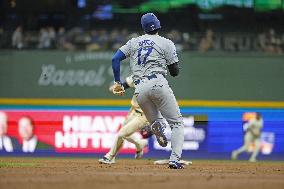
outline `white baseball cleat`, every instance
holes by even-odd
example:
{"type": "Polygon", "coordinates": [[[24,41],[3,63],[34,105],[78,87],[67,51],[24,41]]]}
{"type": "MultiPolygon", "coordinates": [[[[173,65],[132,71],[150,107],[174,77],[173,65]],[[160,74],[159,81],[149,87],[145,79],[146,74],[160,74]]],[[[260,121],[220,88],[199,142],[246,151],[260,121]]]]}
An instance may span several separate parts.
{"type": "Polygon", "coordinates": [[[98,160],[100,164],[115,164],[115,159],[113,159],[111,160],[106,157],[104,157],[98,160]]]}
{"type": "Polygon", "coordinates": [[[136,151],[135,155],[135,159],[141,159],[143,156],[144,152],[143,151],[144,147],[148,145],[148,140],[146,139],[142,139],[140,145],[139,146],[139,150],[136,151]]]}

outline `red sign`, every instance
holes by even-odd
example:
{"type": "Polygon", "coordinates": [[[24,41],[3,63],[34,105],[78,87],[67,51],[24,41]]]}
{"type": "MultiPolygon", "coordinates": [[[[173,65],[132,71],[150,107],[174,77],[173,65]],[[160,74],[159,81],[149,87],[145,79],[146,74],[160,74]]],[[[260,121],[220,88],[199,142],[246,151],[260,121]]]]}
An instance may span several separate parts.
{"type": "MultiPolygon", "coordinates": [[[[53,146],[56,152],[69,152],[104,153],[108,151],[113,144],[117,133],[120,129],[128,112],[124,111],[5,111],[8,117],[8,130],[7,135],[11,137],[17,138],[21,144],[21,138],[19,135],[18,122],[22,117],[27,116],[32,119],[34,126],[34,134],[40,142],[53,146]]],[[[129,142],[125,142],[123,147],[120,153],[135,153],[135,146],[129,142]]],[[[134,133],[141,138],[143,137],[138,133],[134,133]]]]}

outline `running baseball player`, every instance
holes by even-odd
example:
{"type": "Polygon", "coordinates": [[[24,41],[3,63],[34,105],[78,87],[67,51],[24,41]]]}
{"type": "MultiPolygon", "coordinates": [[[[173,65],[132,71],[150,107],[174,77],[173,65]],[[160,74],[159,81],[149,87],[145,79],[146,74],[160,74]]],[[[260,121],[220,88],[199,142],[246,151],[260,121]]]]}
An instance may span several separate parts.
{"type": "Polygon", "coordinates": [[[255,162],[256,160],[256,158],[260,150],[261,138],[261,133],[263,126],[263,120],[260,113],[256,113],[256,117],[250,120],[249,121],[248,123],[244,124],[245,135],[244,136],[244,145],[238,149],[232,152],[232,159],[235,160],[238,158],[238,155],[244,152],[248,152],[250,144],[254,144],[254,149],[252,154],[249,160],[251,162],[255,162]]]}
{"type": "MultiPolygon", "coordinates": [[[[136,99],[136,98],[135,94],[132,98],[131,103],[131,107],[129,112],[116,138],[112,147],[108,153],[101,159],[99,159],[99,162],[105,164],[111,164],[115,163],[115,158],[119,151],[122,147],[125,139],[126,140],[134,144],[135,144],[136,148],[135,159],[140,159],[143,155],[143,151],[144,147],[148,144],[148,140],[146,139],[140,139],[136,136],[133,134],[137,131],[143,128],[144,126],[149,125],[149,123],[146,118],[143,112],[139,106],[136,99]]],[[[123,84],[122,82],[123,90],[118,91],[117,93],[114,89],[115,85],[112,85],[109,90],[115,94],[116,95],[124,95],[125,90],[123,89],[126,89],[130,87],[134,87],[132,77],[127,77],[125,82],[123,84]]]]}
{"type": "Polygon", "coordinates": [[[120,62],[130,56],[130,67],[133,75],[133,79],[135,87],[135,93],[138,103],[145,114],[146,118],[150,122],[152,131],[156,137],[159,144],[163,147],[167,146],[167,139],[164,132],[165,125],[162,118],[159,117],[160,113],[164,117],[170,126],[172,131],[171,137],[172,149],[171,155],[169,161],[169,168],[176,169],[180,169],[185,168],[179,162],[182,152],[182,148],[184,140],[184,125],[178,104],[165,76],[168,68],[171,76],[175,77],[179,74],[178,59],[174,43],[170,40],[158,35],[158,33],[161,28],[160,22],[156,16],[152,13],[146,13],[141,18],[141,24],[145,34],[137,37],[130,40],[116,52],[112,59],[112,65],[115,82],[114,90],[119,91],[123,89],[123,87],[120,81],[120,62]]]}

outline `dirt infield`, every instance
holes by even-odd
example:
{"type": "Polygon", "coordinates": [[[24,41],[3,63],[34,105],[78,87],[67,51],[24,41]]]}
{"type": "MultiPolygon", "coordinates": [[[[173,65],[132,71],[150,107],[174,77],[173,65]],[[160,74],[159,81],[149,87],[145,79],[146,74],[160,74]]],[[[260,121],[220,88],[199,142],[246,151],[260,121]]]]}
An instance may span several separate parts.
{"type": "Polygon", "coordinates": [[[95,189],[99,188],[110,189],[114,188],[135,189],[139,188],[156,189],[161,188],[165,189],[202,188],[224,188],[228,189],[235,188],[242,189],[267,188],[271,189],[284,188],[284,162],[270,162],[250,163],[238,161],[237,162],[227,161],[201,161],[199,160],[193,161],[193,165],[188,166],[183,170],[171,170],[163,165],[153,165],[153,160],[118,160],[116,165],[100,165],[96,159],[38,158],[14,158],[2,157],[0,160],[0,189],[8,189],[12,188],[19,189],[35,188],[38,189],[53,189],[58,188],[63,189],[82,188],[91,188],[95,189]]]}

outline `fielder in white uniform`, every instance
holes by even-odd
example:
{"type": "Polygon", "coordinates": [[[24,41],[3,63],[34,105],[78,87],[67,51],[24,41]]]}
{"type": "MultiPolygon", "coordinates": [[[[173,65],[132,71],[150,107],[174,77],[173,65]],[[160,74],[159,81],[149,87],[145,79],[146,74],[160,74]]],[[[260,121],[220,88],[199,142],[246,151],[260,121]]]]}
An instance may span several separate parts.
{"type": "Polygon", "coordinates": [[[112,64],[116,85],[120,85],[120,61],[128,57],[130,58],[130,66],[133,76],[135,87],[135,94],[137,97],[137,101],[151,125],[153,133],[156,135],[157,140],[161,146],[165,147],[167,144],[167,140],[164,131],[165,125],[162,118],[160,118],[160,113],[166,119],[172,130],[171,138],[172,150],[169,162],[169,168],[176,169],[182,169],[183,165],[179,163],[181,157],[184,138],[184,126],[181,114],[175,97],[165,77],[168,69],[172,76],[177,76],[179,72],[178,59],[175,46],[172,41],[158,35],[158,32],[161,27],[160,22],[153,13],[148,13],[142,16],[141,21],[142,28],[146,34],[132,39],[130,40],[116,52],[112,60],[112,64]]]}
{"type": "MultiPolygon", "coordinates": [[[[122,127],[114,141],[114,143],[109,152],[101,159],[99,159],[99,162],[105,164],[111,164],[115,163],[115,158],[119,151],[122,147],[125,139],[126,140],[134,144],[135,144],[136,148],[135,159],[140,159],[143,155],[143,151],[144,147],[148,144],[148,140],[146,139],[141,139],[137,137],[134,133],[149,124],[143,112],[139,106],[136,99],[136,96],[133,96],[131,102],[131,107],[126,119],[122,125],[122,127]]],[[[134,87],[132,77],[127,77],[124,86],[126,85],[129,87],[134,87]]],[[[113,86],[111,86],[109,90],[113,92],[113,86]]]]}
{"type": "Polygon", "coordinates": [[[249,160],[251,162],[255,162],[256,160],[256,158],[260,150],[261,138],[261,133],[263,126],[263,120],[260,114],[258,113],[257,113],[255,118],[251,119],[248,123],[247,122],[244,126],[245,133],[244,138],[244,144],[238,149],[233,151],[232,154],[232,159],[235,160],[237,159],[238,155],[244,152],[248,152],[249,150],[249,146],[252,144],[254,144],[254,149],[252,154],[249,160]]]}

